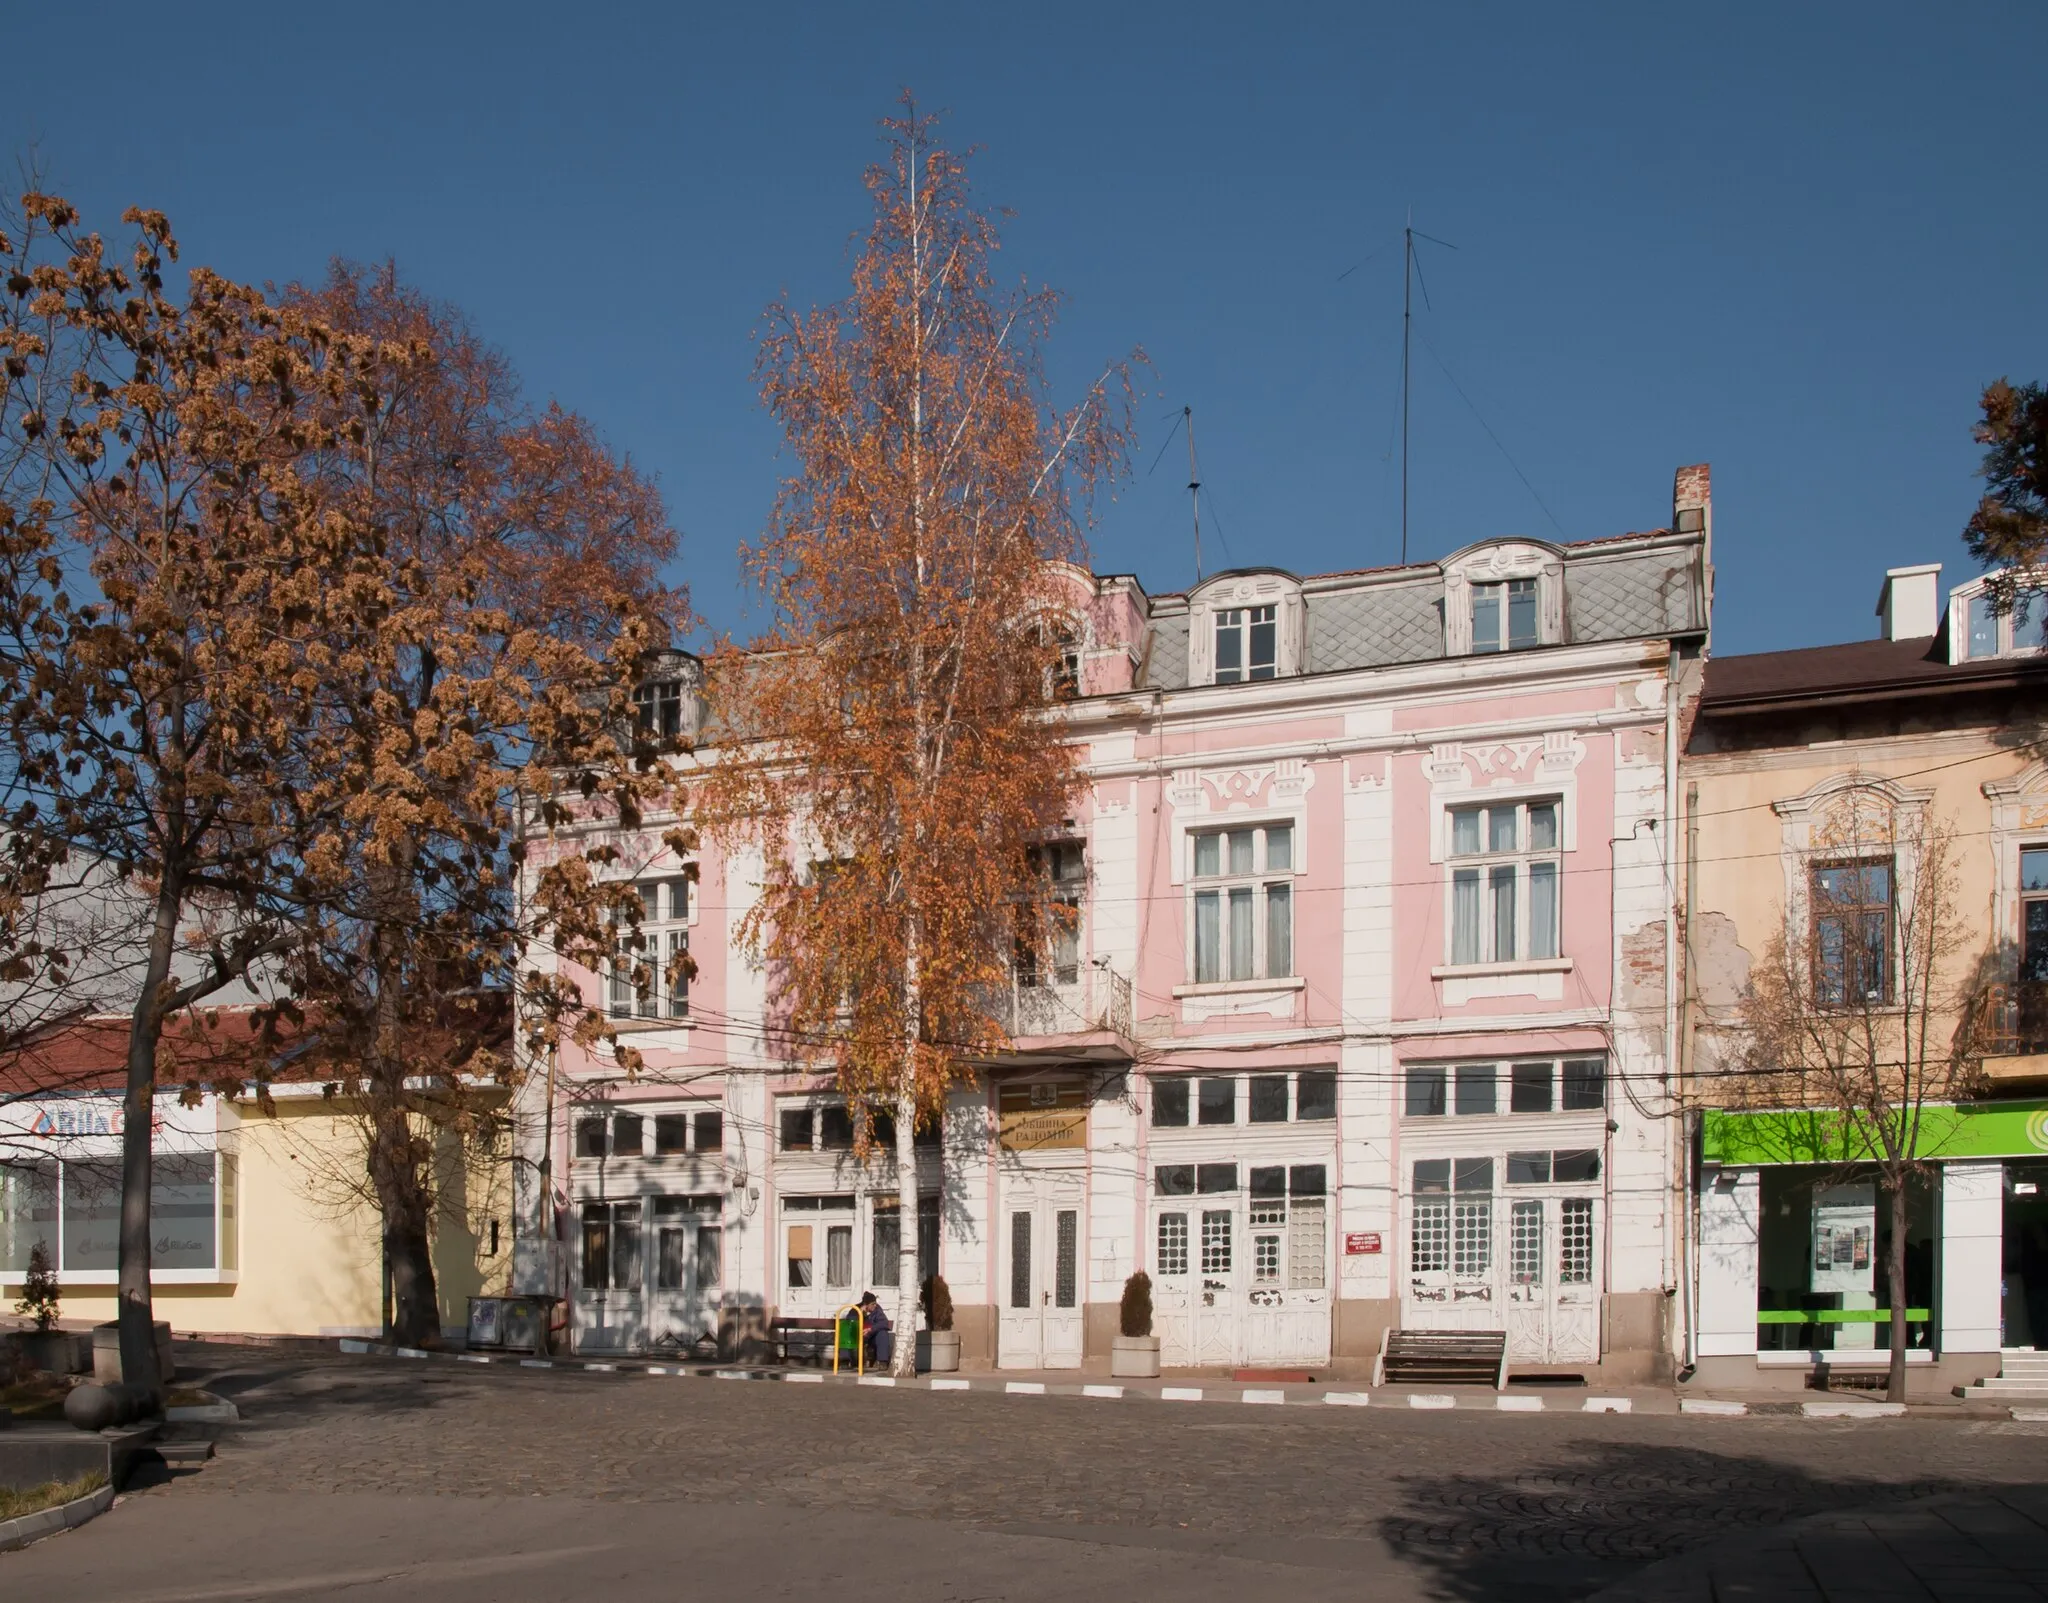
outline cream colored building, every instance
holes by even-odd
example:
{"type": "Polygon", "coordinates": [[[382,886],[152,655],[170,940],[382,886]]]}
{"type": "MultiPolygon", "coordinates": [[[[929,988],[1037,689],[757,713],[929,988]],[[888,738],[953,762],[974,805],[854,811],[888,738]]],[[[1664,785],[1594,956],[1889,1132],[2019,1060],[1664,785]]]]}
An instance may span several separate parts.
{"type": "MultiPolygon", "coordinates": [[[[321,1096],[319,1086],[278,1086],[267,1112],[251,1100],[206,1096],[190,1107],[160,1092],[154,1148],[152,1293],[156,1314],[178,1335],[376,1336],[382,1330],[382,1260],[377,1209],[363,1196],[363,1125],[346,1109],[321,1096]]],[[[28,1096],[0,1105],[0,1303],[17,1299],[32,1247],[42,1240],[57,1262],[65,1325],[101,1322],[115,1317],[122,1100],[115,1091],[87,1090],[28,1096]]],[[[503,1290],[511,1258],[509,1164],[463,1157],[449,1149],[439,1175],[444,1205],[433,1260],[443,1327],[452,1334],[465,1325],[468,1297],[503,1290]]]]}
{"type": "Polygon", "coordinates": [[[1699,1110],[1690,1178],[1684,1359],[1701,1382],[1800,1385],[1818,1365],[1838,1370],[1883,1364],[1889,1342],[1882,1267],[1889,1222],[1868,1174],[1794,1136],[1783,1115],[1721,1112],[1715,1076],[1732,1062],[1744,990],[1776,931],[1810,968],[1815,996],[1869,997],[1895,1007],[1901,911],[1916,889],[1914,851],[1924,822],[1953,831],[1957,905],[1968,933],[1942,977],[1985,981],[1995,1039],[1979,1076],[1930,1116],[1920,1147],[1936,1178],[1910,1201],[1908,1227],[1909,1372],[1943,1388],[1997,1372],[2001,1347],[2048,1345],[2048,834],[2048,767],[2040,758],[2048,700],[2048,595],[2022,590],[2020,606],[1998,614],[1980,577],[1942,592],[1938,565],[1892,569],[1879,596],[1879,639],[1711,661],[1682,762],[1685,984],[1680,1063],[1699,1110]],[[1844,829],[1850,815],[1882,827],[1844,829]]]}

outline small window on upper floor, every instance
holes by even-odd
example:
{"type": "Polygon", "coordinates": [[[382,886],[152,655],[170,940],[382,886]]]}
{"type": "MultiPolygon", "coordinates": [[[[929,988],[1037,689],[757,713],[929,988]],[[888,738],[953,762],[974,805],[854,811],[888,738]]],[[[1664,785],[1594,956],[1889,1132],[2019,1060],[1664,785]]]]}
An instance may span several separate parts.
{"type": "Polygon", "coordinates": [[[1219,684],[1271,679],[1277,676],[1278,636],[1277,608],[1273,605],[1221,609],[1215,613],[1214,681],[1219,684]]]}
{"type": "Polygon", "coordinates": [[[1530,648],[1540,644],[1539,607],[1539,579],[1532,577],[1493,582],[1475,582],[1472,586],[1472,652],[1487,653],[1530,648]]]}
{"type": "Polygon", "coordinates": [[[1964,613],[1963,654],[1971,661],[2048,650],[2048,590],[2029,588],[2016,591],[2009,611],[1997,612],[1990,594],[1982,592],[1957,599],[1964,613]]]}
{"type": "Polygon", "coordinates": [[[1498,542],[1472,548],[1448,559],[1443,563],[1445,648],[1448,655],[1497,654],[1562,643],[1567,637],[1564,613],[1564,562],[1559,550],[1533,542],[1498,542]]]}
{"type": "Polygon", "coordinates": [[[636,723],[642,733],[664,740],[680,739],[684,729],[684,685],[680,679],[645,683],[634,690],[636,723]]]}

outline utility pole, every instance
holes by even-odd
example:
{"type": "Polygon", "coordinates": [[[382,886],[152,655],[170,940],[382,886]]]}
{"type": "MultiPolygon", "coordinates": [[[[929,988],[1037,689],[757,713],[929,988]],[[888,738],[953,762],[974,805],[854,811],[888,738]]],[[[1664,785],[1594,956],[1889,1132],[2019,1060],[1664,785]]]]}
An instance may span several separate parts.
{"type": "Polygon", "coordinates": [[[1200,482],[1198,474],[1191,406],[1184,406],[1183,417],[1187,435],[1190,464],[1190,481],[1188,487],[1190,491],[1193,516],[1194,550],[1196,578],[1198,583],[1202,576],[1202,562],[1200,538],[1199,497],[1200,482]]]}
{"type": "Polygon", "coordinates": [[[1414,257],[1412,211],[1404,228],[1404,266],[1403,339],[1401,369],[1401,562],[1405,567],[1408,557],[1409,471],[1409,421],[1411,290],[1414,257]]]}

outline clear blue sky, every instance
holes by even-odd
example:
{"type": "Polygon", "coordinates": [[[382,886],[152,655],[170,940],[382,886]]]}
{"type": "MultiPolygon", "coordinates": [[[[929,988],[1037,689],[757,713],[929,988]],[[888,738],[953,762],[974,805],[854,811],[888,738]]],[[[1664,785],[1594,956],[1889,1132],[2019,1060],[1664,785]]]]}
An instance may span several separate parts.
{"type": "Polygon", "coordinates": [[[1459,247],[1424,260],[1433,309],[1417,314],[1411,553],[1428,557],[1503,532],[1583,539],[1664,523],[1676,465],[1714,464],[1721,652],[1869,637],[1883,567],[1938,558],[1951,582],[1968,571],[1958,532],[1978,492],[1969,427],[1985,380],[2048,377],[2048,177],[2039,160],[2048,5],[2016,3],[1657,6],[955,4],[950,5],[153,7],[29,8],[10,18],[0,135],[14,156],[34,145],[55,186],[109,225],[129,202],[168,210],[191,261],[254,281],[316,275],[329,255],[395,256],[411,280],[461,304],[517,364],[532,395],[576,406],[659,479],[686,546],[682,573],[711,624],[745,630],[732,552],[760,527],[781,464],[749,375],[760,308],[780,291],[809,302],[840,294],[876,120],[906,84],[984,153],[975,171],[986,201],[1012,208],[1006,265],[1069,294],[1052,368],[1065,394],[1135,344],[1155,361],[1137,475],[1095,532],[1094,562],[1163,592],[1193,577],[1182,447],[1147,475],[1173,414],[1192,404],[1211,502],[1209,566],[1264,562],[1306,573],[1392,561],[1398,548],[1397,377],[1402,217],[1459,247]],[[1535,489],[1526,488],[1438,363],[1442,360],[1535,489]]]}

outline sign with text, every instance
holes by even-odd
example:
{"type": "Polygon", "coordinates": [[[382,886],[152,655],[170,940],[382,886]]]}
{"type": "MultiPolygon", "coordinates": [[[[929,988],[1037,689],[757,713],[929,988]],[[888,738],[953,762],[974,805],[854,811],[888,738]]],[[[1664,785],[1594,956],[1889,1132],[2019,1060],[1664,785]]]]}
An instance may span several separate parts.
{"type": "Polygon", "coordinates": [[[1004,1085],[998,1089],[998,1142],[1003,1151],[1079,1150],[1086,1148],[1087,1114],[1087,1089],[1079,1083],[1040,1082],[1004,1085]]]}
{"type": "Polygon", "coordinates": [[[1345,1252],[1347,1256],[1378,1254],[1382,1252],[1382,1238],[1379,1232],[1354,1232],[1345,1234],[1345,1252]]]}

